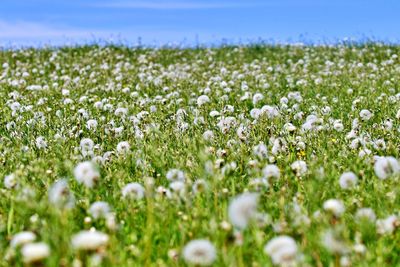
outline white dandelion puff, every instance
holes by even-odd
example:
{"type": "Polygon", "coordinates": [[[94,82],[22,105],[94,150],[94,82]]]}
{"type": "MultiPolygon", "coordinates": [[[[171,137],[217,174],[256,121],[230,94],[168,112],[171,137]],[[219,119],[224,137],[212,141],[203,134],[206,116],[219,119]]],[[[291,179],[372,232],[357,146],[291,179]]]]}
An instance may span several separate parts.
{"type": "Polygon", "coordinates": [[[339,179],[339,184],[342,189],[348,189],[352,188],[357,185],[358,179],[356,175],[352,172],[346,172],[342,174],[339,179]]]}
{"type": "Polygon", "coordinates": [[[85,186],[90,188],[94,186],[95,182],[99,180],[100,176],[100,174],[93,163],[89,161],[79,163],[75,168],[74,171],[74,175],[76,179],[79,183],[83,183],[85,186]]]}
{"type": "Polygon", "coordinates": [[[72,239],[72,246],[74,249],[81,250],[95,250],[101,247],[102,247],[106,246],[109,240],[109,238],[107,234],[97,231],[81,231],[73,236],[72,239]]]}
{"type": "Polygon", "coordinates": [[[290,266],[295,265],[297,258],[298,249],[295,241],[292,237],[283,235],[284,236],[279,236],[272,239],[266,244],[264,248],[264,252],[271,257],[273,263],[277,265],[286,266],[290,266]]]}
{"type": "Polygon", "coordinates": [[[145,189],[141,184],[137,183],[130,183],[126,185],[125,185],[122,190],[122,196],[125,198],[135,199],[138,200],[142,199],[145,195],[145,189]]]}
{"type": "Polygon", "coordinates": [[[183,250],[183,257],[185,261],[189,264],[191,264],[201,266],[208,266],[212,264],[213,264],[216,259],[217,255],[216,254],[216,250],[214,246],[210,241],[203,239],[199,239],[197,240],[193,240],[186,244],[183,250]]]}
{"type": "Polygon", "coordinates": [[[248,225],[249,221],[254,218],[257,212],[258,200],[258,194],[254,193],[243,193],[233,199],[230,203],[228,210],[228,215],[231,222],[236,228],[241,229],[245,229],[248,225]]]}
{"type": "Polygon", "coordinates": [[[32,243],[26,244],[22,247],[21,252],[23,259],[24,263],[32,263],[40,261],[50,256],[50,249],[49,247],[46,243],[40,242],[36,243],[32,243]]]}

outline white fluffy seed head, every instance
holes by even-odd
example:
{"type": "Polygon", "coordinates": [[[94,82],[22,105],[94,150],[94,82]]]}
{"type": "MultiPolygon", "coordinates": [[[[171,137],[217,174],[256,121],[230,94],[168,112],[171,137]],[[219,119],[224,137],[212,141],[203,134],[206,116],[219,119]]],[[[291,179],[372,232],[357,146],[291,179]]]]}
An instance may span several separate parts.
{"type": "Polygon", "coordinates": [[[377,233],[383,235],[392,234],[396,228],[399,222],[399,221],[396,215],[391,215],[384,219],[380,219],[376,221],[377,233]]]}
{"type": "Polygon", "coordinates": [[[69,189],[67,181],[65,179],[61,179],[54,183],[49,190],[48,196],[49,198],[49,202],[55,206],[59,208],[71,208],[74,206],[75,200],[73,193],[69,189]]]}
{"type": "Polygon", "coordinates": [[[145,196],[145,189],[141,184],[137,183],[130,183],[126,185],[125,185],[123,189],[122,190],[122,196],[125,198],[140,200],[141,199],[145,196]]]}
{"type": "Polygon", "coordinates": [[[295,264],[297,257],[297,253],[298,251],[297,246],[295,241],[292,237],[283,235],[274,238],[269,241],[264,248],[264,252],[271,257],[273,263],[277,265],[287,266],[291,266],[295,264]]]}
{"type": "Polygon", "coordinates": [[[375,222],[376,218],[376,216],[374,210],[370,208],[362,208],[358,209],[355,216],[358,221],[362,220],[366,220],[371,222],[375,222]]]}
{"type": "Polygon", "coordinates": [[[306,162],[301,160],[297,160],[291,164],[291,169],[295,172],[296,176],[302,176],[306,174],[308,169],[307,166],[306,162]]]}
{"type": "Polygon", "coordinates": [[[79,163],[75,168],[74,171],[74,175],[76,179],[79,183],[83,183],[85,186],[90,188],[93,187],[96,181],[99,180],[100,174],[93,163],[89,161],[79,163]]]}
{"type": "Polygon", "coordinates": [[[99,248],[107,245],[109,239],[108,235],[98,231],[81,231],[72,237],[72,246],[74,249],[81,250],[95,250],[99,248]]]}
{"type": "Polygon", "coordinates": [[[123,142],[119,142],[117,146],[117,153],[121,155],[125,155],[125,154],[129,153],[130,149],[130,144],[126,141],[121,141],[123,142]]]}
{"type": "Polygon", "coordinates": [[[178,169],[171,169],[167,172],[166,177],[169,181],[183,181],[185,180],[185,176],[184,172],[178,169]]]}
{"type": "Polygon", "coordinates": [[[89,214],[95,219],[105,218],[110,214],[111,210],[111,209],[108,203],[103,201],[96,201],[90,206],[89,210],[89,214]]]}
{"type": "Polygon", "coordinates": [[[393,157],[389,156],[387,157],[378,157],[375,162],[374,165],[374,169],[375,173],[378,178],[383,180],[395,175],[398,175],[400,172],[400,165],[397,159],[393,157]]]}
{"type": "Polygon", "coordinates": [[[371,119],[373,115],[373,113],[368,110],[364,109],[362,110],[361,110],[359,114],[361,119],[364,121],[367,121],[371,119]]]}
{"type": "Polygon", "coordinates": [[[216,250],[214,246],[210,241],[203,239],[199,239],[197,240],[193,240],[186,244],[186,245],[183,250],[183,257],[185,261],[189,264],[191,264],[201,266],[208,266],[212,264],[216,259],[216,250]]]}
{"type": "Polygon", "coordinates": [[[8,174],[10,175],[6,175],[4,179],[4,185],[7,189],[11,189],[16,187],[17,185],[17,176],[14,174],[8,174]]]}
{"type": "Polygon", "coordinates": [[[40,242],[36,243],[32,243],[26,244],[22,247],[21,252],[23,259],[24,263],[32,263],[40,261],[50,256],[50,249],[49,247],[46,243],[40,242]]]}
{"type": "Polygon", "coordinates": [[[15,234],[11,240],[10,245],[13,248],[15,248],[22,245],[29,243],[31,243],[36,240],[36,235],[32,232],[28,231],[24,231],[16,234],[15,234]]]}
{"type": "Polygon", "coordinates": [[[254,218],[257,212],[258,198],[258,194],[254,193],[243,193],[232,200],[229,206],[228,211],[228,215],[231,222],[236,228],[241,229],[245,229],[248,225],[249,221],[254,218]]]}
{"type": "Polygon", "coordinates": [[[330,199],[326,201],[325,201],[323,205],[324,210],[329,212],[333,214],[334,216],[339,217],[344,213],[345,209],[343,202],[340,200],[334,199],[330,199]]]}
{"type": "Polygon", "coordinates": [[[342,189],[350,189],[356,186],[358,181],[358,179],[356,175],[352,172],[346,172],[342,174],[339,179],[339,184],[342,189]]]}
{"type": "Polygon", "coordinates": [[[269,179],[271,178],[278,179],[280,178],[280,170],[276,165],[272,164],[269,164],[265,166],[263,170],[263,174],[264,178],[269,179]]]}
{"type": "Polygon", "coordinates": [[[197,104],[199,107],[202,106],[207,103],[211,101],[210,100],[208,96],[206,95],[202,95],[198,97],[197,100],[197,104]]]}

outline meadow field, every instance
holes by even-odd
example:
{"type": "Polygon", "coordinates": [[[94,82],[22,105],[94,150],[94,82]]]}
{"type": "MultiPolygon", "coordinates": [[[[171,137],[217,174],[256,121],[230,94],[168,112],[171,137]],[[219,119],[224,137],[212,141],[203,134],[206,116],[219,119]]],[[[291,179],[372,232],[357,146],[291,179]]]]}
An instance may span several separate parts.
{"type": "Polygon", "coordinates": [[[73,47],[2,49],[0,56],[0,266],[274,266],[400,266],[400,260],[400,130],[400,47],[378,43],[348,44],[314,46],[282,45],[223,46],[216,48],[133,48],[122,46],[99,46],[93,45],[73,47]]]}

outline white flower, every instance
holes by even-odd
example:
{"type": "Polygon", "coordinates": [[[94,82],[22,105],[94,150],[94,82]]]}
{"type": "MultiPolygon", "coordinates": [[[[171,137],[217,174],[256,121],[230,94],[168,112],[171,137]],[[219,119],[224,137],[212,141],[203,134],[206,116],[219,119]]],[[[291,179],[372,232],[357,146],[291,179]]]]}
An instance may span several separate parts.
{"type": "Polygon", "coordinates": [[[274,264],[278,265],[287,266],[294,265],[296,261],[297,255],[297,251],[298,251],[296,243],[294,239],[288,236],[283,235],[274,238],[269,241],[264,248],[264,252],[270,256],[274,264]]]}
{"type": "Polygon", "coordinates": [[[265,105],[261,108],[261,115],[263,115],[270,119],[281,116],[277,108],[273,106],[265,105]]]}
{"type": "Polygon", "coordinates": [[[363,121],[367,121],[371,119],[373,115],[373,113],[372,113],[368,110],[364,109],[362,110],[361,110],[359,114],[360,116],[363,121]]]}
{"type": "Polygon", "coordinates": [[[195,194],[198,193],[200,193],[206,191],[208,188],[208,184],[205,180],[201,179],[196,180],[193,184],[192,189],[195,194]]]}
{"type": "Polygon", "coordinates": [[[130,145],[127,141],[123,141],[119,143],[118,142],[117,149],[118,154],[125,154],[129,153],[130,149],[130,145]]]}
{"type": "Polygon", "coordinates": [[[340,122],[335,122],[333,126],[334,129],[339,132],[342,132],[344,128],[343,124],[340,122]]]}
{"type": "Polygon", "coordinates": [[[209,102],[210,102],[210,100],[208,96],[206,95],[202,95],[198,97],[197,100],[197,104],[199,107],[209,102]]]}
{"type": "Polygon", "coordinates": [[[10,175],[6,175],[4,179],[4,185],[7,189],[11,189],[16,187],[17,183],[17,179],[15,174],[8,174],[10,175]]]}
{"type": "Polygon", "coordinates": [[[358,180],[357,176],[352,172],[346,172],[342,174],[339,179],[339,184],[342,189],[349,189],[357,185],[358,180]]]}
{"type": "Polygon", "coordinates": [[[24,263],[31,263],[36,262],[42,260],[46,258],[50,255],[50,249],[48,245],[42,242],[37,242],[39,243],[34,243],[26,244],[22,247],[21,252],[23,259],[24,263]]]}
{"type": "Polygon", "coordinates": [[[234,226],[240,229],[246,228],[250,220],[253,219],[256,214],[258,202],[258,194],[254,193],[243,193],[232,200],[229,206],[228,211],[228,215],[231,222],[234,226]]]}
{"type": "Polygon", "coordinates": [[[185,176],[184,172],[178,169],[171,169],[167,172],[166,177],[169,181],[183,181],[185,180],[185,176]]]}
{"type": "Polygon", "coordinates": [[[75,168],[74,171],[74,175],[76,179],[79,183],[83,183],[85,186],[90,188],[94,186],[95,182],[99,179],[100,175],[99,171],[96,169],[93,163],[89,161],[79,163],[75,168]]]}
{"type": "Polygon", "coordinates": [[[93,119],[91,119],[87,121],[86,126],[88,130],[95,130],[97,128],[98,124],[97,120],[93,119]]]}
{"type": "Polygon", "coordinates": [[[90,206],[89,210],[89,214],[95,219],[101,218],[105,218],[110,214],[111,210],[111,209],[108,203],[103,201],[96,201],[90,206]]]}
{"type": "Polygon", "coordinates": [[[83,156],[93,155],[94,142],[89,138],[83,138],[80,143],[80,149],[83,156]]]}
{"type": "Polygon", "coordinates": [[[15,248],[24,244],[31,243],[35,241],[36,240],[36,236],[33,232],[27,231],[23,231],[16,234],[15,234],[11,240],[10,244],[12,248],[15,248]]]}
{"type": "Polygon", "coordinates": [[[178,181],[172,181],[169,186],[173,191],[179,194],[184,194],[185,192],[185,183],[181,181],[177,180],[178,181]]]}
{"type": "Polygon", "coordinates": [[[326,249],[335,254],[343,254],[348,253],[349,249],[347,245],[341,238],[338,233],[332,230],[327,230],[322,236],[322,243],[326,249]]]}
{"type": "Polygon", "coordinates": [[[253,147],[253,154],[259,158],[262,159],[264,159],[268,157],[268,150],[265,144],[263,143],[261,143],[253,147]]]}
{"type": "Polygon", "coordinates": [[[210,241],[202,239],[197,239],[199,240],[193,240],[186,244],[186,245],[183,250],[183,257],[185,261],[189,264],[197,265],[202,266],[207,266],[212,264],[216,259],[216,250],[214,246],[210,241]]]}
{"type": "Polygon", "coordinates": [[[307,170],[308,170],[306,162],[305,162],[301,160],[297,160],[291,164],[291,169],[295,172],[297,176],[301,176],[305,174],[306,174],[307,170]]]}
{"type": "Polygon", "coordinates": [[[74,205],[75,199],[73,194],[69,189],[67,181],[66,182],[65,178],[54,183],[49,190],[49,202],[59,208],[72,208],[74,205]]]}
{"type": "Polygon", "coordinates": [[[252,102],[253,102],[253,105],[256,105],[259,101],[263,100],[264,97],[263,94],[259,93],[255,93],[257,94],[254,94],[252,102]]]}
{"type": "Polygon", "coordinates": [[[137,199],[137,200],[142,199],[145,195],[145,190],[143,186],[141,184],[137,183],[130,183],[126,185],[125,186],[122,190],[122,195],[124,198],[128,198],[137,199]]]}
{"type": "Polygon", "coordinates": [[[206,141],[212,141],[210,140],[214,139],[214,135],[213,131],[209,130],[208,130],[204,132],[203,135],[203,139],[206,141]]]}
{"type": "Polygon", "coordinates": [[[270,165],[266,165],[263,169],[263,174],[264,178],[268,179],[271,178],[279,179],[280,175],[280,171],[278,167],[277,166],[273,164],[268,164],[270,165]]]}
{"type": "Polygon", "coordinates": [[[109,239],[108,235],[98,231],[82,231],[77,234],[75,234],[72,238],[72,246],[74,249],[81,250],[95,250],[103,246],[107,245],[109,239]]]}
{"type": "Polygon", "coordinates": [[[47,148],[47,142],[43,136],[39,136],[38,138],[37,136],[35,143],[36,143],[36,147],[39,149],[43,149],[47,148]]]}
{"type": "Polygon", "coordinates": [[[344,205],[342,202],[342,201],[335,199],[330,199],[326,201],[325,201],[323,205],[324,210],[330,212],[337,217],[341,216],[344,213],[345,209],[344,205]]]}
{"type": "Polygon", "coordinates": [[[385,234],[389,234],[393,233],[399,222],[399,221],[396,215],[390,215],[390,216],[384,219],[380,219],[376,221],[377,231],[378,233],[383,235],[385,234]]]}
{"type": "Polygon", "coordinates": [[[374,210],[370,208],[361,208],[357,210],[356,215],[355,215],[357,220],[367,220],[371,222],[375,222],[376,218],[376,216],[374,210]]]}
{"type": "Polygon", "coordinates": [[[393,157],[389,156],[387,157],[381,157],[377,158],[374,165],[374,169],[375,173],[378,177],[378,178],[383,180],[400,173],[400,165],[398,161],[393,157]]]}

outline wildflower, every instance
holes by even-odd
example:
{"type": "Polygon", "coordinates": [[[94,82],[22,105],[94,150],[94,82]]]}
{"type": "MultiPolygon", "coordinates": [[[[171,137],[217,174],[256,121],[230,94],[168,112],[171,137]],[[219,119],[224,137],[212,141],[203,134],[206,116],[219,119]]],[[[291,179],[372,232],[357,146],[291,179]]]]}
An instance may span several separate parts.
{"type": "Polygon", "coordinates": [[[254,193],[243,193],[232,200],[229,206],[228,211],[228,215],[231,222],[236,228],[241,229],[245,229],[251,219],[253,219],[256,214],[257,207],[258,203],[258,194],[254,193]]]}
{"type": "Polygon", "coordinates": [[[202,106],[207,103],[211,101],[210,100],[208,96],[206,95],[202,95],[200,96],[199,96],[197,100],[197,104],[199,107],[202,106]]]}
{"type": "Polygon", "coordinates": [[[276,165],[272,164],[268,164],[270,165],[266,165],[263,169],[263,177],[267,179],[273,178],[275,179],[279,179],[280,177],[280,172],[279,168],[276,165]]]}
{"type": "Polygon", "coordinates": [[[98,231],[81,231],[73,236],[72,239],[72,246],[74,249],[81,250],[95,250],[101,247],[106,246],[109,240],[109,239],[108,235],[98,231]]]}
{"type": "Polygon", "coordinates": [[[35,143],[37,148],[39,149],[43,149],[47,148],[47,142],[43,136],[39,136],[38,138],[37,136],[35,143]]]}
{"type": "Polygon", "coordinates": [[[89,130],[96,130],[96,129],[98,125],[98,124],[97,120],[93,119],[89,119],[91,120],[88,120],[86,124],[86,128],[89,130]]]}
{"type": "Polygon", "coordinates": [[[199,239],[197,240],[193,240],[186,244],[183,250],[183,257],[185,261],[189,264],[197,265],[202,266],[208,266],[212,264],[213,264],[216,259],[216,250],[214,246],[210,241],[203,239],[199,239]]]}
{"type": "Polygon", "coordinates": [[[298,249],[296,243],[292,237],[283,235],[274,238],[269,241],[264,248],[264,252],[270,256],[274,264],[284,266],[288,266],[295,265],[297,258],[298,249]]]}
{"type": "Polygon", "coordinates": [[[322,243],[326,249],[332,253],[337,254],[346,254],[349,250],[348,246],[347,245],[340,236],[338,232],[331,229],[322,234],[322,243]]]}
{"type": "Polygon", "coordinates": [[[346,172],[341,175],[339,180],[339,184],[342,189],[349,189],[353,187],[357,184],[358,179],[356,175],[352,172],[346,172]]]}
{"type": "Polygon", "coordinates": [[[42,242],[38,242],[40,243],[32,243],[26,244],[22,247],[21,252],[23,259],[24,263],[31,263],[40,261],[50,256],[50,249],[48,245],[42,242]]]}
{"type": "Polygon", "coordinates": [[[95,219],[102,218],[106,218],[107,216],[111,211],[111,209],[108,203],[103,201],[96,201],[90,206],[89,210],[89,214],[95,219]]]}
{"type": "Polygon", "coordinates": [[[54,183],[49,190],[49,202],[59,208],[72,208],[74,205],[75,199],[73,194],[69,189],[67,181],[66,182],[65,178],[54,183]]]}
{"type": "Polygon", "coordinates": [[[192,188],[194,194],[195,192],[195,194],[203,192],[207,190],[208,188],[208,184],[205,180],[201,179],[199,179],[194,182],[192,188]]]}
{"type": "Polygon", "coordinates": [[[335,199],[329,199],[323,203],[323,209],[333,214],[334,216],[339,217],[344,213],[345,209],[344,205],[343,205],[342,201],[335,199]]]}
{"type": "Polygon", "coordinates": [[[306,162],[301,160],[297,160],[299,161],[296,161],[291,164],[291,168],[296,174],[296,176],[301,176],[305,174],[306,174],[307,170],[308,170],[306,162]]]}
{"type": "Polygon", "coordinates": [[[126,185],[125,186],[122,190],[122,196],[125,198],[129,198],[138,200],[142,199],[145,195],[145,190],[143,186],[141,184],[137,183],[130,183],[126,185]]]}
{"type": "Polygon", "coordinates": [[[94,142],[89,138],[85,138],[81,140],[80,145],[80,149],[83,156],[93,155],[94,142]]]}
{"type": "Polygon", "coordinates": [[[355,216],[357,220],[366,220],[371,222],[375,222],[376,218],[376,216],[374,210],[370,208],[361,208],[359,209],[358,209],[355,216]]]}
{"type": "Polygon", "coordinates": [[[257,103],[261,101],[261,99],[262,101],[264,97],[263,94],[259,93],[255,93],[257,94],[254,94],[253,99],[252,98],[253,105],[257,105],[257,103]]]}
{"type": "Polygon", "coordinates": [[[183,171],[176,169],[171,169],[167,172],[166,177],[169,181],[184,181],[185,179],[185,175],[183,171]]]}
{"type": "Polygon", "coordinates": [[[372,113],[368,110],[364,109],[362,110],[361,110],[359,114],[360,116],[363,121],[367,121],[371,119],[373,115],[373,113],[372,113]]]}
{"type": "Polygon", "coordinates": [[[36,239],[36,235],[32,232],[28,231],[24,231],[16,234],[15,234],[11,240],[10,244],[12,248],[15,248],[25,244],[31,243],[35,241],[36,239]]]}
{"type": "Polygon", "coordinates": [[[87,161],[79,163],[75,168],[74,171],[74,175],[76,179],[79,183],[83,183],[85,186],[90,188],[94,186],[95,182],[99,179],[100,175],[100,174],[92,162],[87,161]]]}
{"type": "Polygon", "coordinates": [[[389,157],[378,157],[375,162],[374,165],[374,169],[375,173],[378,177],[378,178],[383,180],[400,173],[400,165],[397,159],[393,158],[395,157],[387,156],[389,157]]]}
{"type": "Polygon", "coordinates": [[[17,185],[17,179],[15,174],[8,174],[10,175],[6,175],[4,179],[4,185],[7,189],[11,189],[16,187],[17,185]]]}
{"type": "Polygon", "coordinates": [[[214,139],[214,133],[210,130],[208,130],[204,132],[203,135],[203,139],[206,141],[212,141],[210,140],[214,139]]]}
{"type": "Polygon", "coordinates": [[[125,154],[129,153],[130,149],[130,145],[127,141],[123,141],[119,143],[118,142],[117,149],[117,153],[120,154],[125,154]]]}
{"type": "Polygon", "coordinates": [[[268,150],[265,144],[261,143],[253,147],[253,154],[259,158],[262,159],[264,159],[268,157],[268,150]]]}
{"type": "Polygon", "coordinates": [[[391,234],[394,232],[395,228],[397,228],[399,224],[399,221],[396,215],[391,215],[384,219],[380,219],[376,221],[377,233],[384,235],[385,234],[391,234]]]}

